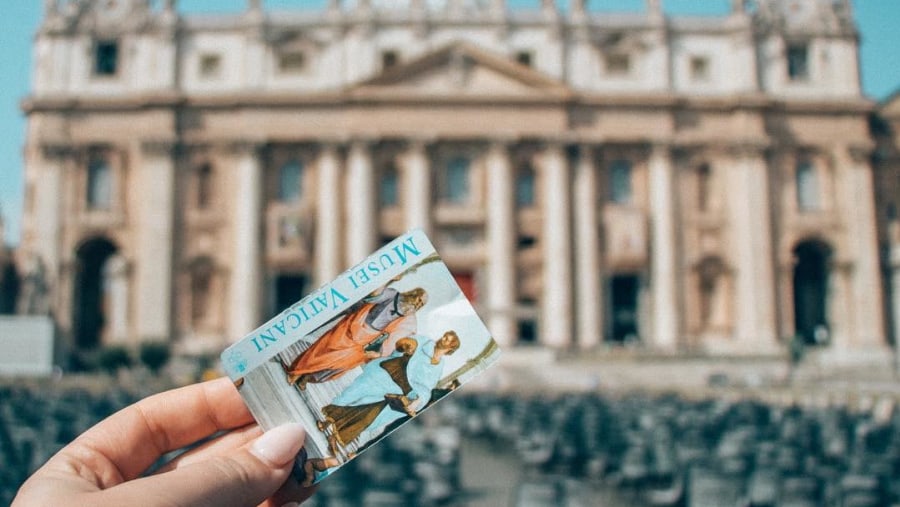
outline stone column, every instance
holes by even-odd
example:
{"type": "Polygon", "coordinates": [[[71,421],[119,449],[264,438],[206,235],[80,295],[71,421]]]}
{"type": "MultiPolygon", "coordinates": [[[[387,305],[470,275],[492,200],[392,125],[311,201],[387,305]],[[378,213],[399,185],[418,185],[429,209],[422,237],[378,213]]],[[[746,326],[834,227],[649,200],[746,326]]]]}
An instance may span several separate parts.
{"type": "Polygon", "coordinates": [[[135,188],[140,188],[140,198],[136,203],[135,233],[136,239],[134,254],[135,258],[135,310],[137,338],[141,340],[170,340],[172,327],[173,227],[174,218],[175,172],[174,156],[175,146],[170,141],[142,143],[139,160],[135,167],[135,188]]]}
{"type": "Polygon", "coordinates": [[[259,158],[258,147],[252,144],[235,146],[234,163],[235,194],[233,198],[234,208],[232,235],[235,247],[231,270],[230,296],[230,308],[231,318],[229,332],[231,341],[237,340],[257,327],[262,317],[262,258],[263,172],[259,158]]]}
{"type": "Polygon", "coordinates": [[[657,144],[652,147],[648,163],[649,181],[649,201],[652,231],[651,263],[652,317],[652,344],[656,349],[672,352],[677,348],[680,328],[677,282],[677,262],[675,224],[674,180],[670,149],[665,145],[657,144]]]}
{"type": "Polygon", "coordinates": [[[332,143],[327,142],[322,145],[318,161],[318,172],[316,208],[315,249],[315,286],[319,286],[330,281],[340,273],[341,266],[340,251],[341,228],[340,171],[340,162],[336,146],[332,143]]]}
{"type": "Polygon", "coordinates": [[[489,190],[487,226],[488,255],[487,262],[488,288],[487,300],[488,314],[488,327],[498,344],[505,345],[513,343],[517,336],[514,311],[516,300],[515,269],[515,230],[513,174],[506,143],[496,141],[491,144],[487,156],[487,186],[489,190]]]}
{"type": "Polygon", "coordinates": [[[728,188],[741,190],[733,193],[730,206],[731,237],[734,248],[733,257],[737,270],[735,282],[736,302],[735,315],[737,346],[740,352],[755,353],[771,353],[777,350],[774,274],[771,238],[771,223],[768,184],[768,170],[764,150],[757,146],[739,146],[734,149],[733,166],[727,170],[728,188]]]}
{"type": "Polygon", "coordinates": [[[432,187],[431,178],[431,171],[425,143],[420,140],[412,140],[410,144],[408,150],[402,157],[402,168],[403,174],[401,202],[404,208],[407,228],[421,228],[429,235],[431,231],[432,187]]]}
{"type": "Polygon", "coordinates": [[[544,267],[542,276],[543,284],[541,331],[541,342],[548,346],[559,348],[568,345],[571,341],[572,325],[571,266],[569,178],[566,156],[563,144],[554,143],[549,145],[541,155],[540,165],[543,184],[543,216],[541,241],[544,267]]]}
{"type": "Polygon", "coordinates": [[[345,265],[349,267],[363,260],[375,249],[378,226],[376,201],[377,197],[377,190],[369,142],[362,140],[356,140],[351,143],[347,164],[347,173],[345,198],[347,223],[346,254],[345,265]]]}
{"type": "Polygon", "coordinates": [[[578,163],[575,170],[573,190],[575,207],[574,214],[575,240],[575,253],[577,317],[577,337],[579,348],[590,348],[601,342],[603,334],[603,304],[599,248],[599,231],[597,211],[598,203],[598,193],[596,169],[594,165],[594,153],[590,146],[582,145],[580,150],[578,163]]]}
{"type": "Polygon", "coordinates": [[[854,319],[850,324],[853,330],[851,336],[855,334],[854,345],[869,349],[886,346],[883,319],[882,293],[874,200],[874,192],[872,170],[868,162],[868,149],[845,146],[835,148],[833,154],[837,167],[838,177],[843,180],[843,188],[849,193],[845,200],[846,207],[840,211],[845,218],[845,225],[850,245],[856,251],[852,252],[854,265],[851,296],[857,303],[854,319]]]}

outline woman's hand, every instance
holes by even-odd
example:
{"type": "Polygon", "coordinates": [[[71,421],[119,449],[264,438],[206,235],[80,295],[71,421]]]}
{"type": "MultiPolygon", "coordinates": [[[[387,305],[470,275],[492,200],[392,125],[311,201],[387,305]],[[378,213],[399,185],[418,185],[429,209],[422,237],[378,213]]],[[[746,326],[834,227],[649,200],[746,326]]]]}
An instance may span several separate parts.
{"type": "Polygon", "coordinates": [[[290,476],[294,459],[303,445],[306,434],[299,424],[286,424],[262,434],[232,383],[226,377],[154,395],[125,408],[97,424],[60,451],[24,483],[13,502],[13,507],[65,505],[108,506],[134,505],[153,506],[279,506],[304,500],[312,494],[313,489],[300,487],[290,476]],[[219,431],[229,431],[177,457],[152,475],[144,476],[145,471],[165,453],[194,443],[219,431]]]}

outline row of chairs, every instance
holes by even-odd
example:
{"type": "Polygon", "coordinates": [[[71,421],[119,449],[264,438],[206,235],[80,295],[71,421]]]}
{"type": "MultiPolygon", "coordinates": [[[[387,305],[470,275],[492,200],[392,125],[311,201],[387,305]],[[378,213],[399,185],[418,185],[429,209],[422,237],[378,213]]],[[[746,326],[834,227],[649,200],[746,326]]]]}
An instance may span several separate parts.
{"type": "MultiPolygon", "coordinates": [[[[326,479],[310,505],[447,505],[464,503],[461,463],[462,441],[466,439],[499,447],[522,473],[518,489],[513,495],[515,506],[592,504],[586,499],[600,490],[614,490],[627,504],[659,506],[873,507],[900,502],[900,417],[895,415],[884,420],[838,407],[807,408],[772,405],[750,400],[691,400],[676,396],[573,394],[537,396],[461,393],[451,396],[326,479]]],[[[7,385],[0,388],[0,502],[9,503],[22,481],[61,447],[102,418],[146,394],[118,387],[98,393],[78,388],[41,389],[7,385]]]]}

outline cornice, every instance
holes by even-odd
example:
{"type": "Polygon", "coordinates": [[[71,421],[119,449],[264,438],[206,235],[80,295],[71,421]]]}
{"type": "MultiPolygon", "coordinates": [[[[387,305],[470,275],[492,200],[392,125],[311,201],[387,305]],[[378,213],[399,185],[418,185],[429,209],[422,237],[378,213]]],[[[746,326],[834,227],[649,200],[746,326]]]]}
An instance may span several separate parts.
{"type": "Polygon", "coordinates": [[[877,104],[869,99],[782,99],[760,94],[736,95],[716,97],[694,97],[664,92],[641,94],[605,94],[587,93],[559,94],[553,93],[530,96],[489,94],[455,95],[411,95],[407,92],[357,89],[333,92],[293,93],[238,93],[209,96],[193,96],[176,92],[126,95],[118,97],[84,97],[64,96],[30,97],[21,100],[20,107],[26,115],[38,113],[107,112],[128,112],[145,110],[186,108],[205,109],[371,106],[387,105],[436,106],[482,106],[587,107],[622,109],[649,109],[669,112],[685,109],[714,112],[730,112],[744,110],[766,113],[847,115],[867,115],[877,111],[877,104]]]}

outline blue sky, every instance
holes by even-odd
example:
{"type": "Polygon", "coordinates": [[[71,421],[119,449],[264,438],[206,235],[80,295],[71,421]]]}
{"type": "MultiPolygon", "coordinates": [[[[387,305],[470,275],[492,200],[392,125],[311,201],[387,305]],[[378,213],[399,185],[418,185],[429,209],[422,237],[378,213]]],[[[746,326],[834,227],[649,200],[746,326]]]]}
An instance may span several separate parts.
{"type": "MultiPolygon", "coordinates": [[[[0,22],[0,60],[6,69],[0,75],[0,205],[7,226],[6,241],[13,244],[18,242],[23,189],[22,176],[22,151],[25,135],[25,122],[19,107],[20,100],[28,94],[30,81],[31,47],[33,36],[40,21],[43,1],[37,0],[12,0],[4,3],[4,13],[0,22]]],[[[883,100],[900,86],[900,0],[853,0],[857,21],[862,35],[861,60],[864,93],[872,99],[883,100]]],[[[662,0],[669,14],[721,14],[728,11],[730,0],[662,0]]],[[[182,12],[219,12],[240,11],[246,4],[246,0],[179,0],[179,7],[182,12]]],[[[589,8],[593,10],[620,10],[641,11],[645,0],[589,0],[589,8]]],[[[270,9],[296,8],[317,9],[325,0],[266,0],[265,5],[270,9]]],[[[512,6],[536,6],[540,0],[509,0],[512,6]]]]}

